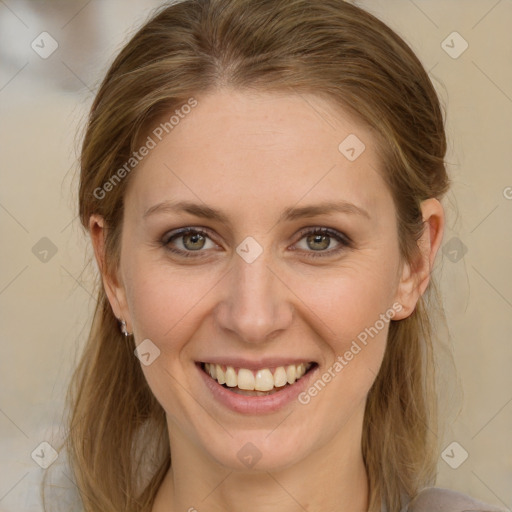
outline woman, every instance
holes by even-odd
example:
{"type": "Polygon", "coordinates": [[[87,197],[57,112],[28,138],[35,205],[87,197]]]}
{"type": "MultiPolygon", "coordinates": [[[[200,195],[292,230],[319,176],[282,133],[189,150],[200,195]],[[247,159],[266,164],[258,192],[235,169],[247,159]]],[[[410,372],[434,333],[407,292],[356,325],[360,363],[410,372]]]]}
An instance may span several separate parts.
{"type": "Polygon", "coordinates": [[[90,234],[102,279],[93,326],[70,392],[71,413],[67,449],[85,511],[161,511],[310,510],[362,511],[499,510],[461,494],[432,487],[438,455],[431,324],[438,301],[430,274],[443,236],[444,214],[440,201],[450,186],[444,164],[446,143],[439,101],[423,67],[404,41],[371,14],[340,0],[187,0],[161,9],[127,44],[108,71],[92,107],[81,158],[80,218],[90,234]]]}

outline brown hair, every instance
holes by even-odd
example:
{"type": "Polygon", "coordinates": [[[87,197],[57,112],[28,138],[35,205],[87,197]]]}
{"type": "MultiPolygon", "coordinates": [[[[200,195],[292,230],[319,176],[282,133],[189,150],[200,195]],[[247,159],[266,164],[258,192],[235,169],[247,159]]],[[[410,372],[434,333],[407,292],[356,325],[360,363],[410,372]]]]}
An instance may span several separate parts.
{"type": "MultiPolygon", "coordinates": [[[[91,214],[101,214],[107,224],[106,253],[107,272],[115,273],[118,264],[123,216],[123,197],[131,175],[121,180],[101,199],[96,193],[130,157],[137,144],[156,120],[194,98],[223,87],[293,93],[314,93],[352,112],[371,129],[382,156],[383,173],[396,205],[401,257],[410,262],[418,250],[417,241],[423,230],[420,202],[424,199],[443,196],[449,186],[444,164],[446,145],[442,113],[437,96],[424,67],[405,42],[382,22],[362,9],[338,0],[187,0],[161,8],[133,37],[113,62],[93,102],[82,149],[79,197],[79,217],[86,230],[91,214]]],[[[69,424],[66,447],[85,511],[150,511],[155,496],[171,461],[164,411],[148,387],[131,344],[124,340],[103,288],[98,281],[98,300],[91,331],[68,392],[69,424]],[[145,459],[136,451],[142,440],[151,455],[145,459]]],[[[391,322],[386,353],[380,371],[368,395],[363,429],[362,448],[370,486],[369,511],[378,511],[383,503],[390,511],[402,508],[404,495],[412,498],[420,488],[433,482],[437,456],[435,437],[437,425],[434,381],[432,313],[441,303],[432,281],[412,314],[406,319],[391,322]]]]}

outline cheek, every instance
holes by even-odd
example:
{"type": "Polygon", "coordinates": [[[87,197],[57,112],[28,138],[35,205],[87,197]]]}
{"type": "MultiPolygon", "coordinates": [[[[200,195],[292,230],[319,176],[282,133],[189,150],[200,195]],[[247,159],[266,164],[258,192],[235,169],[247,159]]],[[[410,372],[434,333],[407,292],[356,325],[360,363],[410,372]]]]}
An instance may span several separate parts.
{"type": "MultiPolygon", "coordinates": [[[[381,315],[392,309],[396,291],[396,282],[393,265],[374,262],[356,264],[324,273],[318,272],[315,278],[305,278],[296,281],[295,291],[318,318],[323,327],[324,338],[332,340],[331,344],[336,353],[343,353],[346,349],[346,344],[373,326],[380,319],[381,315]]],[[[383,326],[378,322],[379,331],[383,330],[383,326]]]]}
{"type": "Polygon", "coordinates": [[[398,266],[398,254],[390,250],[384,258],[383,252],[366,253],[365,258],[355,259],[342,267],[315,279],[304,279],[299,293],[318,319],[319,331],[327,349],[317,384],[306,390],[301,403],[308,404],[316,416],[331,416],[333,431],[340,429],[357,408],[363,407],[364,400],[378,373],[385,353],[390,322],[397,312],[393,309],[397,282],[395,277],[398,266]],[[333,415],[332,404],[337,406],[337,413],[333,415]]]}
{"type": "Polygon", "coordinates": [[[147,366],[142,365],[142,370],[152,392],[173,422],[185,429],[195,421],[190,408],[190,376],[193,363],[189,353],[191,346],[190,342],[198,328],[198,316],[202,311],[201,305],[212,286],[218,279],[211,275],[200,276],[183,270],[179,272],[162,262],[151,262],[147,256],[138,258],[134,256],[126,268],[131,278],[126,285],[128,303],[137,343],[149,338],[158,348],[160,353],[153,363],[147,366]]]}
{"type": "Polygon", "coordinates": [[[144,254],[139,256],[135,255],[126,265],[127,270],[126,274],[130,276],[126,286],[127,294],[127,300],[135,331],[139,337],[149,338],[161,343],[169,339],[178,341],[183,338],[184,331],[191,323],[194,316],[194,310],[207,294],[212,285],[212,276],[205,275],[181,269],[177,271],[163,261],[153,261],[144,254]],[[177,336],[177,332],[183,333],[177,336]]]}
{"type": "Polygon", "coordinates": [[[328,425],[321,434],[325,441],[339,432],[350,418],[362,418],[366,397],[379,372],[386,348],[389,325],[396,313],[393,307],[394,282],[387,269],[375,265],[365,268],[361,266],[338,273],[338,277],[331,276],[317,281],[314,288],[308,288],[307,303],[314,311],[324,344],[327,349],[324,353],[325,357],[316,380],[299,398],[300,402],[311,415],[317,418],[329,418],[328,425]]]}

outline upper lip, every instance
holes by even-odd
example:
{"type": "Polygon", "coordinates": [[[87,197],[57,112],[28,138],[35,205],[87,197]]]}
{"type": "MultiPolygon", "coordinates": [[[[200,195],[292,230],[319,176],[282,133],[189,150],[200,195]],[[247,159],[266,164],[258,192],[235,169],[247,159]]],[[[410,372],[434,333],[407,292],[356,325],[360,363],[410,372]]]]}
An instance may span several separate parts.
{"type": "Polygon", "coordinates": [[[267,368],[273,368],[281,366],[295,365],[311,363],[315,363],[313,359],[292,357],[282,357],[262,358],[255,360],[250,360],[243,358],[213,356],[209,358],[205,358],[197,362],[206,363],[211,363],[221,365],[230,366],[236,368],[243,368],[253,370],[267,368]]]}

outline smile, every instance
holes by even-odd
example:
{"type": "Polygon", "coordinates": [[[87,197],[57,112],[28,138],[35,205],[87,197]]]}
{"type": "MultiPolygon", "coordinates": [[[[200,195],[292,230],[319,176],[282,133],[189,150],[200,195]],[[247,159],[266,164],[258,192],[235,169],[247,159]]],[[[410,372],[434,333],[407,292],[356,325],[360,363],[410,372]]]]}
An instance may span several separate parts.
{"type": "Polygon", "coordinates": [[[313,362],[303,362],[298,364],[292,364],[280,366],[273,368],[249,369],[211,363],[201,363],[201,367],[203,371],[219,384],[233,392],[241,395],[250,396],[264,396],[276,393],[291,386],[298,381],[317,364],[313,362]]]}

